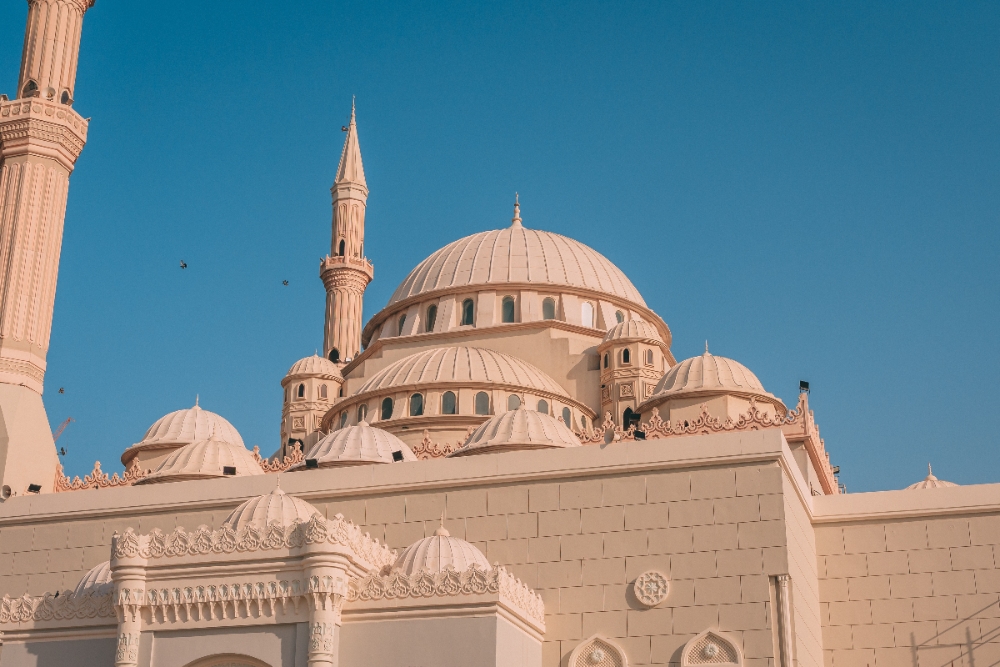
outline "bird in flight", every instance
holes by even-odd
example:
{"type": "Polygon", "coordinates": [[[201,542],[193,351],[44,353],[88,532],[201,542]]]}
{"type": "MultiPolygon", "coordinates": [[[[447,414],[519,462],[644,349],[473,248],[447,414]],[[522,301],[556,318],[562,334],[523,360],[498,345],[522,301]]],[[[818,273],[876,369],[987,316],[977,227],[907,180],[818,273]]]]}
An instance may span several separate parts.
{"type": "Polygon", "coordinates": [[[288,286],[289,285],[289,281],[287,280],[283,280],[282,283],[284,286],[288,286]]]}
{"type": "Polygon", "coordinates": [[[58,389],[58,393],[60,394],[64,394],[65,392],[63,387],[61,387],[58,389]]]}
{"type": "Polygon", "coordinates": [[[180,268],[182,269],[186,269],[188,265],[186,263],[184,260],[181,260],[180,263],[180,268]]]}
{"type": "Polygon", "coordinates": [[[67,454],[67,450],[64,448],[66,447],[61,447],[59,451],[59,454],[62,456],[66,456],[67,454]]]}

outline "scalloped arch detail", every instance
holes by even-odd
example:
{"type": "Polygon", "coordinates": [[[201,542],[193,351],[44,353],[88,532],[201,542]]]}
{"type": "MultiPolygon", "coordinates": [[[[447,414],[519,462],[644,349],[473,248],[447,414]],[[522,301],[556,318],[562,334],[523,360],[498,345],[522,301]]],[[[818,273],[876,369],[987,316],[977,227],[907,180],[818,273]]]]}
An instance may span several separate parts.
{"type": "Polygon", "coordinates": [[[725,634],[715,629],[709,629],[692,638],[684,647],[681,657],[681,667],[692,667],[704,665],[723,666],[743,666],[743,657],[739,645],[725,634]]]}
{"type": "Polygon", "coordinates": [[[613,641],[599,634],[595,634],[577,646],[571,654],[568,663],[568,667],[628,667],[628,658],[623,648],[613,641]]]}

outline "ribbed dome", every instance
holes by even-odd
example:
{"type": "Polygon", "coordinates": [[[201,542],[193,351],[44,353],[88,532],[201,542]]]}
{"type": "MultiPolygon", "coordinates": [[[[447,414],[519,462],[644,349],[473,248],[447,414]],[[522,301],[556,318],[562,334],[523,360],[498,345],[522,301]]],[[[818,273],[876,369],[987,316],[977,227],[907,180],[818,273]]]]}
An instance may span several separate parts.
{"type": "Polygon", "coordinates": [[[604,342],[608,342],[613,340],[632,339],[651,339],[661,343],[664,341],[654,325],[644,321],[636,320],[628,320],[610,328],[604,338],[604,342]]]}
{"type": "Polygon", "coordinates": [[[226,476],[224,468],[233,467],[237,476],[260,475],[265,473],[252,455],[242,444],[238,445],[226,442],[213,437],[207,440],[195,442],[180,448],[173,452],[148,476],[135,483],[139,484],[212,478],[226,476]]]}
{"type": "Polygon", "coordinates": [[[94,567],[84,575],[77,585],[74,591],[75,596],[79,596],[90,593],[102,593],[110,590],[113,585],[111,574],[110,561],[104,561],[94,567]]]}
{"type": "Polygon", "coordinates": [[[443,383],[504,385],[537,390],[568,398],[566,391],[552,378],[536,367],[515,357],[486,349],[471,347],[444,347],[417,353],[393,363],[377,373],[358,390],[357,394],[400,387],[443,383]]]}
{"type": "Polygon", "coordinates": [[[581,446],[579,439],[564,423],[546,414],[522,407],[492,417],[477,428],[469,437],[463,447],[448,455],[453,457],[487,453],[497,451],[572,447],[581,446]]]}
{"type": "Polygon", "coordinates": [[[645,305],[641,295],[623,272],[597,251],[577,241],[554,233],[525,228],[519,222],[510,227],[474,234],[451,243],[435,252],[417,266],[398,287],[390,300],[388,306],[418,294],[462,286],[513,283],[566,286],[588,289],[617,297],[636,304],[645,305]]]}
{"type": "Polygon", "coordinates": [[[757,377],[749,369],[738,362],[728,358],[712,355],[707,351],[702,355],[684,360],[673,367],[662,377],[655,387],[653,395],[639,406],[640,411],[644,410],[644,406],[653,403],[659,403],[668,398],[689,395],[735,393],[746,394],[765,398],[782,405],[781,400],[766,391],[757,377]]]}
{"type": "MultiPolygon", "coordinates": [[[[305,455],[305,459],[316,459],[319,467],[333,467],[377,463],[390,464],[394,462],[393,453],[400,452],[404,461],[417,461],[417,458],[406,444],[395,436],[381,429],[373,427],[363,421],[358,424],[339,429],[327,435],[313,445],[305,455]]],[[[306,469],[304,461],[293,466],[291,470],[306,469]]]]}
{"type": "Polygon", "coordinates": [[[225,419],[217,414],[200,408],[197,404],[191,408],[172,412],[157,420],[147,431],[141,441],[126,449],[122,457],[123,463],[131,459],[137,451],[145,449],[168,449],[180,447],[201,440],[206,440],[212,437],[243,447],[244,443],[238,431],[225,419]]]}
{"type": "Polygon", "coordinates": [[[247,526],[252,526],[263,531],[271,522],[288,527],[297,521],[307,522],[316,514],[321,514],[317,508],[309,503],[284,493],[280,488],[276,487],[271,493],[249,499],[240,505],[225,519],[224,524],[238,533],[247,526]]]}
{"type": "Polygon", "coordinates": [[[438,528],[433,536],[424,538],[407,547],[398,558],[392,568],[402,570],[407,576],[423,571],[428,571],[433,574],[444,571],[449,566],[459,572],[466,570],[473,564],[486,571],[491,568],[488,560],[480,550],[464,540],[450,536],[449,532],[443,526],[438,528]]]}
{"type": "Polygon", "coordinates": [[[323,377],[342,380],[343,379],[339,369],[333,362],[317,355],[313,355],[302,359],[293,364],[286,375],[286,378],[301,377],[307,376],[314,377],[323,377]]]}
{"type": "Polygon", "coordinates": [[[908,486],[905,490],[955,487],[960,485],[954,483],[938,479],[932,472],[931,465],[928,463],[928,473],[927,477],[919,482],[908,486]]]}

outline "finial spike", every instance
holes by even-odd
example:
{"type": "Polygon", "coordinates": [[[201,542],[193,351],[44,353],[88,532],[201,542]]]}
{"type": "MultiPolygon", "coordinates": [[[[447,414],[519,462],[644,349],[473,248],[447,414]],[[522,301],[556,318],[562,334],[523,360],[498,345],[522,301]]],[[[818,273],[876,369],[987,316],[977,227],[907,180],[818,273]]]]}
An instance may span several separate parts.
{"type": "Polygon", "coordinates": [[[705,354],[709,354],[709,345],[707,340],[706,338],[705,345],[705,354]]]}
{"type": "Polygon", "coordinates": [[[929,461],[928,464],[928,475],[930,476],[933,474],[932,471],[931,463],[929,461]]]}
{"type": "Polygon", "coordinates": [[[516,191],[515,195],[514,216],[512,219],[512,227],[520,227],[522,223],[520,212],[519,199],[519,195],[516,191]]]}
{"type": "Polygon", "coordinates": [[[199,394],[196,394],[196,400],[195,407],[199,407],[199,394]]]}

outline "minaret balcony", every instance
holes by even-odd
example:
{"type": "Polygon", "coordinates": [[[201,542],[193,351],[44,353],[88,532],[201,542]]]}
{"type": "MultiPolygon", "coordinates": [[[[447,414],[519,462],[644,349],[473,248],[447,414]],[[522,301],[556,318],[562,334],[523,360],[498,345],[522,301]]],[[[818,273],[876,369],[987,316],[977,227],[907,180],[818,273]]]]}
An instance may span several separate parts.
{"type": "Polygon", "coordinates": [[[68,106],[35,98],[0,101],[0,145],[4,157],[25,152],[34,153],[68,162],[67,166],[70,170],[83,149],[87,137],[88,121],[68,106]]]}
{"type": "Polygon", "coordinates": [[[364,257],[338,256],[327,256],[321,261],[320,274],[326,273],[328,270],[340,268],[348,268],[358,270],[364,272],[371,278],[373,275],[373,264],[368,258],[364,257]]]}

